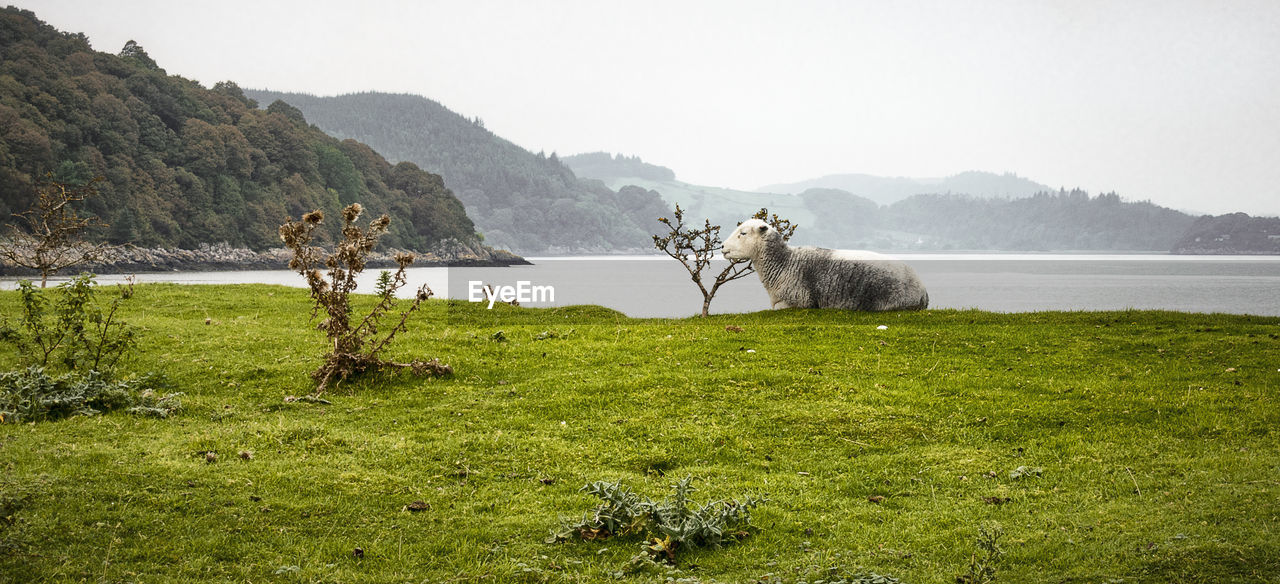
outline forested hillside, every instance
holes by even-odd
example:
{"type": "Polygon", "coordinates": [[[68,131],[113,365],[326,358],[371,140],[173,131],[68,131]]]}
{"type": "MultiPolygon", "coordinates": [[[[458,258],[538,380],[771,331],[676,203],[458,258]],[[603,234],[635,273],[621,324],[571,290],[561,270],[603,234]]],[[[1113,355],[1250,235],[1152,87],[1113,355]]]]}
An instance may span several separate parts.
{"type": "Polygon", "coordinates": [[[905,242],[908,248],[1032,251],[1091,250],[1169,251],[1194,221],[1190,215],[1146,202],[1126,202],[1113,192],[1092,197],[1082,190],[1042,192],[1026,198],[981,198],[962,195],[917,195],[884,208],[878,225],[889,233],[910,233],[916,240],[905,242]]]}
{"type": "Polygon", "coordinates": [[[1174,253],[1195,254],[1267,254],[1280,255],[1280,217],[1252,217],[1243,213],[1235,213],[1218,216],[1205,216],[1196,220],[1174,247],[1174,253]]]}
{"type": "Polygon", "coordinates": [[[327,97],[246,89],[245,94],[265,104],[279,99],[300,109],[312,123],[332,135],[366,143],[391,160],[409,161],[444,177],[444,181],[464,203],[468,213],[484,233],[487,243],[522,253],[606,252],[620,250],[649,250],[652,246],[650,235],[660,226],[655,220],[670,213],[658,194],[643,189],[611,190],[598,181],[579,179],[556,155],[534,154],[488,131],[480,119],[468,119],[427,98],[413,95],[366,93],[327,97]]]}
{"type": "Polygon", "coordinates": [[[669,168],[644,162],[639,156],[614,155],[606,152],[593,152],[562,157],[563,161],[577,176],[590,179],[596,179],[608,182],[620,178],[640,178],[657,181],[675,181],[675,172],[669,168]]]}
{"type": "MultiPolygon", "coordinates": [[[[202,244],[224,243],[258,250],[281,245],[276,230],[285,219],[319,207],[333,214],[346,204],[359,201],[373,214],[389,212],[394,219],[383,246],[428,251],[451,239],[471,249],[480,248],[474,225],[440,178],[406,161],[392,165],[367,146],[352,140],[339,141],[308,124],[300,110],[281,102],[262,110],[233,83],[223,82],[208,90],[194,81],[167,74],[140,46],[130,41],[118,55],[94,51],[84,35],[60,32],[38,20],[34,13],[10,7],[0,11],[0,215],[6,218],[30,205],[34,190],[49,172],[61,183],[81,183],[102,175],[99,195],[88,201],[89,210],[111,225],[96,237],[151,247],[194,248],[202,244]]],[[[336,234],[339,221],[328,221],[329,236],[336,234]]]]}

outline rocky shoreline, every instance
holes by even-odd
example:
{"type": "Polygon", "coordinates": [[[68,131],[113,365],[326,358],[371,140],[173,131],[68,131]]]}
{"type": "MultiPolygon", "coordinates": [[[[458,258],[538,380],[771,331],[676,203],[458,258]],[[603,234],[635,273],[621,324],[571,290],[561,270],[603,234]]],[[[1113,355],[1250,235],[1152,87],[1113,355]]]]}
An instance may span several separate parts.
{"type": "MultiPolygon", "coordinates": [[[[226,244],[205,244],[196,249],[169,249],[126,246],[118,250],[109,261],[90,263],[63,270],[67,272],[87,271],[102,274],[190,271],[286,270],[293,253],[284,248],[275,248],[258,252],[244,248],[234,248],[226,244]]],[[[531,264],[527,260],[510,252],[482,246],[474,247],[450,241],[429,252],[413,252],[417,258],[412,267],[500,267],[531,264]]],[[[375,251],[368,257],[367,266],[373,269],[395,268],[394,256],[408,250],[388,249],[375,251]]],[[[36,271],[0,263],[0,276],[39,276],[36,271]]]]}

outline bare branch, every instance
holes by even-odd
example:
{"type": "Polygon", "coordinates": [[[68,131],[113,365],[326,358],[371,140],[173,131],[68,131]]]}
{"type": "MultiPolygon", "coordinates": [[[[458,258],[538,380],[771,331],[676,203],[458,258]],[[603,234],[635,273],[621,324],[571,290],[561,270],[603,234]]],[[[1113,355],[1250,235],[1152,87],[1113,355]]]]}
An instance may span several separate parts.
{"type": "Polygon", "coordinates": [[[96,216],[82,217],[75,212],[74,204],[97,194],[96,183],[103,181],[101,176],[84,185],[72,187],[52,180],[51,174],[49,180],[38,189],[36,199],[25,212],[13,214],[25,228],[10,222],[10,238],[0,241],[0,260],[16,266],[39,271],[42,277],[41,287],[45,287],[50,276],[65,268],[92,262],[110,261],[119,251],[121,247],[105,243],[90,243],[82,240],[82,232],[91,227],[106,227],[96,216]]]}
{"type": "MultiPolygon", "coordinates": [[[[719,235],[721,227],[710,223],[710,219],[705,219],[702,229],[689,229],[684,222],[684,212],[677,203],[674,214],[675,222],[665,217],[657,219],[670,230],[666,236],[653,235],[654,246],[682,264],[703,296],[702,316],[708,316],[711,301],[718,289],[724,284],[755,272],[748,260],[732,260],[716,277],[710,289],[705,286],[702,279],[704,272],[718,253],[722,251],[722,242],[719,235]]],[[[769,221],[767,209],[762,209],[753,216],[768,221],[781,232],[785,240],[789,240],[796,228],[789,220],[779,218],[775,213],[769,221]]]]}

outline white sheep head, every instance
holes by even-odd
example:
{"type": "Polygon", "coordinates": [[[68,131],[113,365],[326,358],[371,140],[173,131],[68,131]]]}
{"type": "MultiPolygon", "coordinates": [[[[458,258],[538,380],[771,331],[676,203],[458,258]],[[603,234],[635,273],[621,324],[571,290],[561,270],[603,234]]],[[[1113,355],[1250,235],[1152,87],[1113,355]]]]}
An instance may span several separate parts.
{"type": "Polygon", "coordinates": [[[723,243],[723,253],[726,259],[733,260],[754,260],[758,258],[763,250],[766,243],[771,236],[777,236],[777,230],[766,222],[755,218],[742,222],[723,243]]]}

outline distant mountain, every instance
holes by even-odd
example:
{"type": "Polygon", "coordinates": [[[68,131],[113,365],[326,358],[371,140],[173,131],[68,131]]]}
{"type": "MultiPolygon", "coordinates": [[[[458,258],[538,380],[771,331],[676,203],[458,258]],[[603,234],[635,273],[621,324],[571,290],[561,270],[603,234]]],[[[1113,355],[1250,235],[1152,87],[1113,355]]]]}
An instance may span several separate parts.
{"type": "MultiPolygon", "coordinates": [[[[631,185],[660,194],[669,204],[679,204],[695,221],[705,217],[724,227],[732,227],[762,207],[800,226],[792,240],[796,244],[841,248],[911,251],[979,250],[986,251],[1167,251],[1173,248],[1197,219],[1189,215],[1146,202],[1126,202],[1113,192],[1092,196],[1083,191],[1052,190],[1017,176],[974,172],[931,182],[909,179],[889,179],[858,174],[841,176],[884,199],[902,196],[891,203],[879,203],[872,197],[842,189],[811,186],[795,194],[735,191],[654,178],[648,168],[667,169],[643,163],[639,158],[593,154],[586,158],[595,170],[584,170],[606,178],[605,184],[615,189],[631,185]],[[620,176],[627,168],[644,170],[648,177],[620,176]]],[[[584,159],[567,157],[576,166],[584,159]]]]}
{"type": "Polygon", "coordinates": [[[335,137],[358,139],[393,161],[408,161],[440,175],[462,202],[490,244],[522,253],[598,253],[652,249],[651,235],[660,226],[655,219],[671,212],[658,195],[645,189],[612,190],[599,181],[579,179],[556,155],[534,154],[488,131],[480,119],[468,119],[425,97],[404,94],[362,93],[331,97],[247,89],[244,94],[265,104],[279,99],[299,109],[314,125],[335,137]]]}
{"type": "MultiPolygon", "coordinates": [[[[223,81],[209,90],[190,80],[166,74],[140,45],[130,41],[118,55],[94,51],[83,34],[62,33],[38,20],[32,12],[11,7],[0,10],[0,222],[28,207],[47,172],[62,183],[79,184],[102,175],[98,196],[88,199],[86,209],[111,225],[96,237],[146,247],[191,249],[222,243],[259,250],[281,246],[277,229],[289,217],[320,208],[335,218],[345,204],[362,202],[371,218],[386,211],[394,217],[382,246],[424,251],[461,246],[484,255],[472,221],[441,179],[406,161],[392,165],[364,144],[351,140],[339,141],[308,125],[300,110],[279,101],[262,110],[233,83],[223,81]]],[[[323,237],[337,238],[340,220],[325,221],[323,237]]]]}
{"type": "Polygon", "coordinates": [[[882,208],[878,229],[868,234],[869,247],[927,250],[1074,251],[1170,251],[1195,220],[1190,215],[1146,202],[1125,202],[1115,192],[1092,196],[1080,190],[1043,192],[1024,198],[983,198],[966,195],[944,194],[917,195],[882,208]]]}
{"type": "MultiPolygon", "coordinates": [[[[730,229],[763,207],[804,226],[812,226],[816,218],[800,197],[793,195],[760,193],[689,184],[676,180],[656,180],[638,177],[617,177],[601,182],[610,189],[624,189],[630,186],[659,196],[669,207],[679,204],[689,217],[709,219],[713,223],[730,229]]],[[[793,240],[799,243],[819,243],[811,238],[812,232],[798,232],[793,240]]],[[[653,234],[663,227],[655,225],[653,234]]]]}
{"type": "MultiPolygon", "coordinates": [[[[811,188],[799,194],[800,199],[814,217],[808,231],[798,242],[812,241],[823,246],[837,248],[867,248],[872,246],[867,236],[873,233],[879,233],[889,213],[870,199],[862,197],[837,189],[811,188]]],[[[887,240],[880,248],[901,247],[887,240]]]]}
{"type": "MultiPolygon", "coordinates": [[[[578,176],[601,181],[608,189],[619,190],[633,187],[659,195],[669,208],[678,203],[688,216],[709,219],[715,224],[732,227],[763,207],[801,223],[812,225],[814,219],[800,198],[794,196],[751,192],[689,184],[676,180],[676,173],[669,168],[645,162],[640,157],[597,152],[566,156],[562,159],[578,176]]],[[[662,225],[653,225],[655,234],[662,225]]]]}
{"type": "Polygon", "coordinates": [[[918,194],[957,194],[985,197],[1019,198],[1054,190],[1048,186],[1008,173],[1000,175],[986,172],[971,171],[940,179],[893,178],[859,174],[838,174],[794,183],[776,184],[758,188],[758,192],[798,194],[813,188],[842,190],[871,200],[881,205],[890,204],[918,194]]]}

